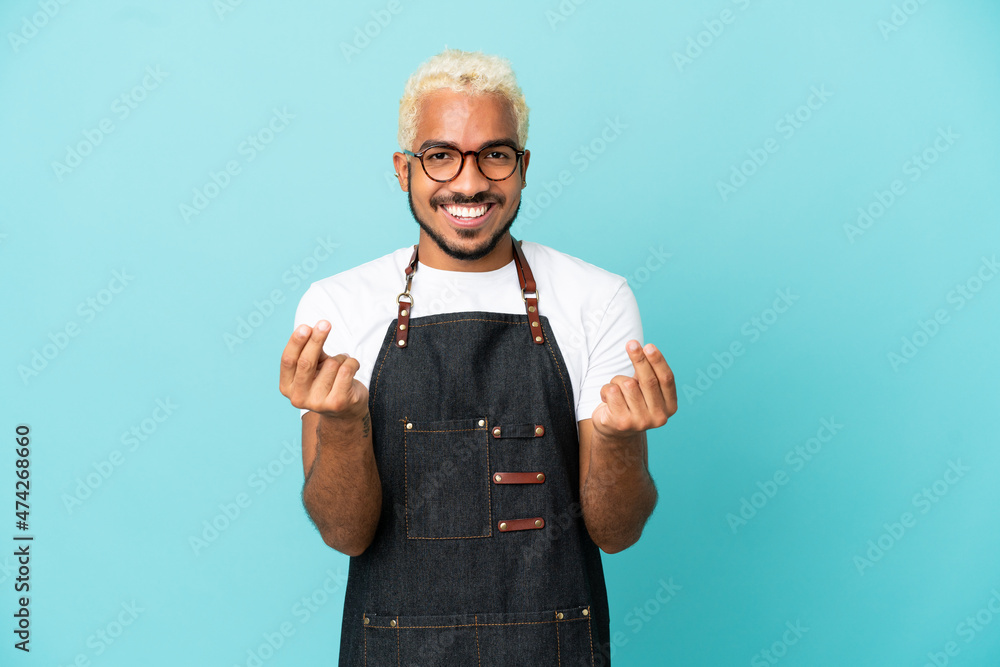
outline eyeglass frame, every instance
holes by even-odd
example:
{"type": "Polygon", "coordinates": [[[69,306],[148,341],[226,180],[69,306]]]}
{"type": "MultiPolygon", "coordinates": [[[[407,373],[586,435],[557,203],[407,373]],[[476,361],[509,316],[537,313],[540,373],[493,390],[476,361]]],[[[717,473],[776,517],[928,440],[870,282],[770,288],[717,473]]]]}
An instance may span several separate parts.
{"type": "Polygon", "coordinates": [[[526,151],[517,149],[509,143],[502,141],[483,147],[478,151],[461,151],[456,145],[445,143],[439,143],[428,146],[418,153],[403,149],[403,154],[418,158],[425,175],[432,180],[439,183],[447,183],[456,179],[463,171],[467,155],[474,155],[476,167],[485,179],[495,182],[499,182],[509,179],[517,171],[518,165],[526,151]],[[460,153],[461,161],[459,169],[454,176],[445,180],[440,180],[430,176],[423,161],[423,157],[426,152],[437,148],[448,148],[460,153]],[[502,146],[514,149],[515,155],[515,165],[510,174],[502,179],[492,179],[484,173],[479,163],[479,156],[482,152],[498,146],[502,146]]]}

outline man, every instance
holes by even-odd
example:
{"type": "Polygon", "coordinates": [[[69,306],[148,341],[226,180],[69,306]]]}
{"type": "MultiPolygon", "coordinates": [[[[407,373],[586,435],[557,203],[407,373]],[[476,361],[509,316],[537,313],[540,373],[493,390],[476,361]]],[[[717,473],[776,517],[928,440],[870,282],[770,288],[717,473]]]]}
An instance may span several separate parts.
{"type": "Polygon", "coordinates": [[[514,241],[509,233],[526,183],[528,108],[506,59],[448,49],[424,63],[408,80],[400,106],[399,151],[393,155],[395,170],[420,229],[418,243],[312,284],[299,303],[295,329],[281,357],[280,389],[303,414],[304,505],[328,546],[351,556],[340,647],[340,665],[608,665],[609,615],[600,551],[619,552],[636,542],[658,496],[647,469],[646,430],[662,426],[678,407],[671,369],[654,345],[641,346],[641,325],[634,297],[624,278],[540,244],[514,241]]]}

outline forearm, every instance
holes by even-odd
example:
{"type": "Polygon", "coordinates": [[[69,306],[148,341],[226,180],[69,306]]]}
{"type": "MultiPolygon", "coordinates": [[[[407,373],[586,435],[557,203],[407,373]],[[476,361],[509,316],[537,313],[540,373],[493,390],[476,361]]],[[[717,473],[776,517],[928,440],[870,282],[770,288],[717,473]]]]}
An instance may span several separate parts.
{"type": "Polygon", "coordinates": [[[381,511],[381,486],[372,446],[370,418],[367,412],[363,418],[346,421],[320,416],[317,428],[317,447],[316,456],[305,482],[302,495],[305,508],[327,544],[337,550],[352,556],[361,554],[372,541],[381,511]]]}
{"type": "Polygon", "coordinates": [[[614,553],[629,547],[639,539],[643,528],[657,501],[657,491],[649,474],[645,457],[646,438],[645,431],[622,440],[611,440],[594,431],[592,439],[587,477],[581,488],[581,502],[585,523],[592,539],[605,552],[614,553]]]}

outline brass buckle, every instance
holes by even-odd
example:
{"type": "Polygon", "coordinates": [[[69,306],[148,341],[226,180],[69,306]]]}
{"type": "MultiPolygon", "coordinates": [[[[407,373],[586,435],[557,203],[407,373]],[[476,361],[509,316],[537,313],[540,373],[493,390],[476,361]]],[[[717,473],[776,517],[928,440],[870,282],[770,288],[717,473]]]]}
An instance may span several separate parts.
{"type": "MultiPolygon", "coordinates": [[[[522,300],[526,302],[526,298],[524,288],[521,288],[521,292],[522,300]]],[[[532,293],[534,298],[538,301],[538,292],[536,287],[536,290],[532,293]]]]}

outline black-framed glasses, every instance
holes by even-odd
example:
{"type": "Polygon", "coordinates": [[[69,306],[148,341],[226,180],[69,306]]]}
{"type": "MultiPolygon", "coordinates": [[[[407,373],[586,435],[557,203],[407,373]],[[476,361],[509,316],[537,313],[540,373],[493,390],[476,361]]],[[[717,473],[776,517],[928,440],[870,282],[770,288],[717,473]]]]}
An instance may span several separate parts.
{"type": "Polygon", "coordinates": [[[506,144],[494,144],[477,151],[461,151],[456,147],[448,145],[437,145],[428,147],[419,153],[403,150],[404,154],[418,158],[426,175],[436,182],[448,182],[457,178],[465,164],[465,155],[475,155],[476,166],[484,177],[492,181],[502,181],[513,175],[517,168],[518,162],[525,153],[506,144]]]}

